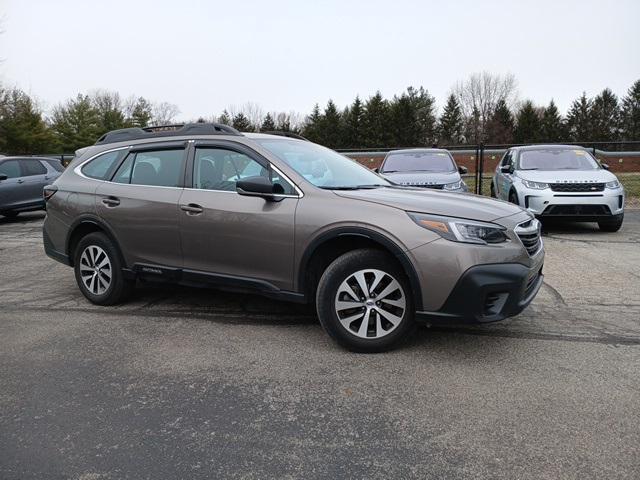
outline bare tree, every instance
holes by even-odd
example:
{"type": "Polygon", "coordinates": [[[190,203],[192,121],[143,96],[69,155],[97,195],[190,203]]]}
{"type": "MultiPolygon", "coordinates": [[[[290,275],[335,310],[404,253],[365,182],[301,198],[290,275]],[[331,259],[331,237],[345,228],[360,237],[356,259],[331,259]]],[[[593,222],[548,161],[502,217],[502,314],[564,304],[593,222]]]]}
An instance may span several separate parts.
{"type": "Polygon", "coordinates": [[[486,126],[493,113],[498,102],[503,101],[512,108],[517,100],[517,83],[515,77],[511,74],[502,75],[485,72],[471,74],[465,81],[460,81],[454,86],[453,91],[461,106],[466,121],[475,124],[467,130],[473,132],[474,138],[467,138],[467,141],[482,142],[486,136],[486,126]]]}
{"type": "Polygon", "coordinates": [[[225,109],[230,118],[234,118],[241,114],[248,119],[254,129],[258,131],[265,116],[263,108],[257,103],[248,101],[241,105],[230,105],[225,109]]]}
{"type": "Polygon", "coordinates": [[[180,111],[177,105],[166,102],[159,103],[154,103],[152,109],[152,125],[155,126],[167,125],[171,124],[180,111]]]}

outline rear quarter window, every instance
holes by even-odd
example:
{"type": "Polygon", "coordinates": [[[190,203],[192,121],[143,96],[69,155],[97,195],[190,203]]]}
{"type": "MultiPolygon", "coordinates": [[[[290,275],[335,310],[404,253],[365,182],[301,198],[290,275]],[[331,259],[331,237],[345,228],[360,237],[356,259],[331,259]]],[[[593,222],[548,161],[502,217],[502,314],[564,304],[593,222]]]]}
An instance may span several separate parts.
{"type": "Polygon", "coordinates": [[[81,172],[87,177],[102,180],[106,180],[114,167],[122,158],[126,154],[127,150],[120,150],[101,154],[87,163],[81,168],[81,172]]]}

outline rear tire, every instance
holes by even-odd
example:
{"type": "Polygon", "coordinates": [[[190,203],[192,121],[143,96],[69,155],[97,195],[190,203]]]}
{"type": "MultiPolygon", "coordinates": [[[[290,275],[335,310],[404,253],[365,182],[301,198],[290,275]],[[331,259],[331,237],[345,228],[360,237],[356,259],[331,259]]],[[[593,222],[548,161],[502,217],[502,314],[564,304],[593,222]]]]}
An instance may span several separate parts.
{"type": "Polygon", "coordinates": [[[385,351],[397,346],[415,327],[413,298],[409,283],[404,271],[395,261],[384,252],[372,249],[359,249],[345,253],[328,266],[319,281],[316,297],[317,312],[321,323],[326,332],[340,345],[354,352],[372,353],[385,351]]]}
{"type": "Polygon", "coordinates": [[[91,302],[98,305],[112,305],[122,302],[131,292],[134,288],[136,282],[125,279],[123,272],[123,264],[116,246],[104,233],[95,232],[87,235],[80,240],[75,250],[74,257],[74,267],[76,279],[81,292],[91,302]]]}
{"type": "Polygon", "coordinates": [[[511,190],[509,193],[509,202],[515,204],[515,205],[519,205],[518,197],[516,192],[514,191],[516,190],[511,190]]]}
{"type": "Polygon", "coordinates": [[[1,212],[1,215],[5,216],[7,218],[13,219],[17,217],[19,214],[19,212],[11,211],[4,211],[6,212],[1,212]]]}
{"type": "Polygon", "coordinates": [[[619,231],[623,223],[624,216],[623,214],[618,217],[614,217],[614,218],[610,220],[598,221],[598,225],[601,230],[605,232],[615,232],[619,231]]]}

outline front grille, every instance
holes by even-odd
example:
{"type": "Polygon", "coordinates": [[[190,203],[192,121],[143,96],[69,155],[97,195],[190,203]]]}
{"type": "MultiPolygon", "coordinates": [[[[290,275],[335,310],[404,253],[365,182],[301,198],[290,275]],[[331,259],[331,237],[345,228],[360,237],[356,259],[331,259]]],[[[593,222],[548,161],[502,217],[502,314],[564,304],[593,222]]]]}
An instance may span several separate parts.
{"type": "Polygon", "coordinates": [[[539,221],[535,219],[530,220],[520,224],[516,227],[515,232],[530,256],[531,256],[538,252],[541,245],[540,230],[540,225],[539,221]]]}
{"type": "Polygon", "coordinates": [[[542,213],[543,216],[604,216],[612,214],[610,208],[606,205],[592,205],[586,204],[584,205],[550,205],[542,213]]]}
{"type": "Polygon", "coordinates": [[[604,191],[605,187],[605,183],[586,182],[584,183],[550,183],[549,185],[552,191],[557,192],[600,192],[604,191]]]}

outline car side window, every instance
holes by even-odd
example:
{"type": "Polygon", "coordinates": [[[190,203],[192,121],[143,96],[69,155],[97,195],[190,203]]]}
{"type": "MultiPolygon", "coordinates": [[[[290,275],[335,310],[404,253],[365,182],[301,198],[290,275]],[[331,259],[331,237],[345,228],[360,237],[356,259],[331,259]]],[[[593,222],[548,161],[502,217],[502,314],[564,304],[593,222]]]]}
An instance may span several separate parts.
{"type": "Polygon", "coordinates": [[[64,170],[64,166],[59,161],[52,159],[48,159],[46,160],[45,160],[52,168],[58,172],[63,172],[64,170]]]}
{"type": "Polygon", "coordinates": [[[507,151],[504,156],[500,164],[500,166],[506,166],[511,164],[512,155],[512,151],[507,151]]]}
{"type": "Polygon", "coordinates": [[[23,176],[29,176],[44,175],[47,173],[47,169],[39,160],[31,159],[26,159],[21,162],[23,176]]]}
{"type": "Polygon", "coordinates": [[[123,155],[128,151],[125,150],[119,150],[106,153],[98,156],[84,165],[81,170],[84,175],[88,177],[101,180],[105,180],[108,174],[118,161],[122,159],[123,155]]]}
{"type": "Polygon", "coordinates": [[[273,170],[265,167],[247,155],[233,150],[222,148],[205,148],[196,148],[193,176],[193,187],[198,189],[228,191],[236,192],[236,181],[249,177],[260,176],[270,179],[274,186],[274,193],[292,195],[296,193],[294,187],[273,170]]]}
{"type": "Polygon", "coordinates": [[[7,161],[0,163],[0,174],[7,175],[7,178],[17,178],[21,176],[21,171],[19,163],[17,160],[7,160],[7,161]]]}
{"type": "Polygon", "coordinates": [[[178,187],[180,183],[181,173],[183,171],[184,153],[184,149],[167,149],[169,150],[147,151],[131,153],[120,166],[116,172],[112,181],[118,183],[153,186],[178,187]]]}

